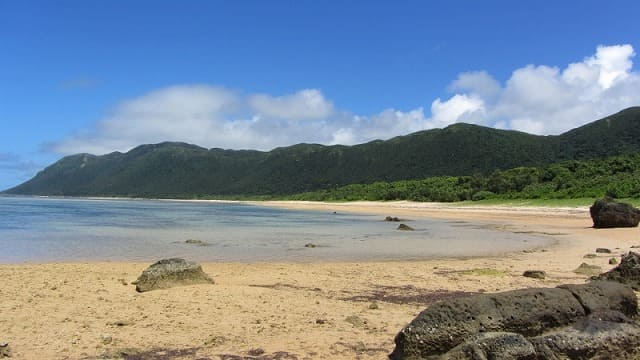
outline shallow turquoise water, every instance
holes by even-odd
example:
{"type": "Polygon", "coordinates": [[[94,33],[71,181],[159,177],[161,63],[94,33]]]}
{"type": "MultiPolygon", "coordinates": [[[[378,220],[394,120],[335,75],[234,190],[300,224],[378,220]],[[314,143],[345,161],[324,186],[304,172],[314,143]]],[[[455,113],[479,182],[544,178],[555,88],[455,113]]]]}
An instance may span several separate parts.
{"type": "Polygon", "coordinates": [[[546,237],[491,230],[480,224],[424,219],[407,221],[417,231],[409,232],[395,230],[398,224],[385,222],[378,216],[328,212],[288,210],[234,203],[191,202],[148,200],[106,200],[17,197],[0,197],[0,263],[66,261],[153,261],[162,258],[179,256],[198,261],[320,261],[416,259],[443,257],[478,256],[513,251],[539,246],[552,240],[546,237]],[[185,244],[187,238],[205,242],[207,246],[185,244]],[[317,248],[305,248],[306,243],[315,243],[317,248]]]}

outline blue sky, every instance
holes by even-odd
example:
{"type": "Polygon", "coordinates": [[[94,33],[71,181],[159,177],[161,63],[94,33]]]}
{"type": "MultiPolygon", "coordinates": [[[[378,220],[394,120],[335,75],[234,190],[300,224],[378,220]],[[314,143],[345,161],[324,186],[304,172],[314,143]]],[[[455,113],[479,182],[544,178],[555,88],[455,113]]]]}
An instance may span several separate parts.
{"type": "Polygon", "coordinates": [[[303,142],[352,144],[462,122],[543,134],[557,134],[633,105],[640,105],[640,75],[632,60],[640,47],[639,1],[222,1],[60,1],[0,0],[0,177],[0,190],[17,185],[63,156],[79,152],[102,153],[127,150],[139,144],[166,141],[184,141],[207,147],[268,149],[303,142]]]}

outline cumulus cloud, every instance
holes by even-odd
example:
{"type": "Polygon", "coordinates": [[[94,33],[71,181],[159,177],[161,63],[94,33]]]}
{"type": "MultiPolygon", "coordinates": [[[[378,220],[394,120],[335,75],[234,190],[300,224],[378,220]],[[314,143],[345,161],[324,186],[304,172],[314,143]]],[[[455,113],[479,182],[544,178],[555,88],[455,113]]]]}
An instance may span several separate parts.
{"type": "MultiPolygon", "coordinates": [[[[632,59],[635,55],[633,47],[628,45],[599,46],[593,56],[589,56],[578,62],[569,64],[563,69],[555,66],[539,65],[527,65],[513,71],[509,79],[502,86],[486,72],[462,73],[448,88],[456,93],[444,102],[437,98],[433,105],[438,109],[446,108],[449,104],[454,108],[461,108],[461,96],[478,99],[484,106],[473,112],[472,121],[468,121],[501,128],[519,130],[539,134],[558,134],[631,106],[640,105],[640,74],[634,72],[632,59]]],[[[454,115],[454,122],[463,121],[468,114],[454,115]]],[[[432,108],[432,118],[436,118],[432,108]]]]}
{"type": "Polygon", "coordinates": [[[302,142],[329,144],[353,144],[407,134],[412,132],[464,122],[541,134],[557,134],[628,107],[640,105],[640,75],[633,70],[634,48],[630,45],[598,46],[594,54],[564,67],[530,64],[514,70],[503,84],[484,71],[463,72],[448,85],[449,97],[431,101],[430,113],[426,115],[423,106],[408,110],[384,109],[374,114],[355,114],[345,109],[339,109],[318,89],[305,89],[289,94],[249,94],[209,85],[183,85],[160,89],[120,103],[109,113],[90,127],[49,145],[48,149],[60,155],[85,152],[100,154],[116,151],[126,151],[140,144],[167,141],[182,141],[209,147],[256,149],[265,150],[302,142]]]}
{"type": "Polygon", "coordinates": [[[458,91],[468,92],[472,95],[491,99],[498,95],[501,88],[500,83],[485,71],[478,71],[474,72],[467,72],[459,74],[457,79],[452,82],[449,87],[449,90],[453,92],[458,91]]]}
{"type": "Polygon", "coordinates": [[[316,89],[305,89],[290,95],[276,97],[264,94],[254,95],[249,98],[249,103],[254,110],[259,114],[264,116],[291,120],[308,119],[321,119],[330,116],[334,111],[332,103],[326,100],[321,92],[316,89]]]}

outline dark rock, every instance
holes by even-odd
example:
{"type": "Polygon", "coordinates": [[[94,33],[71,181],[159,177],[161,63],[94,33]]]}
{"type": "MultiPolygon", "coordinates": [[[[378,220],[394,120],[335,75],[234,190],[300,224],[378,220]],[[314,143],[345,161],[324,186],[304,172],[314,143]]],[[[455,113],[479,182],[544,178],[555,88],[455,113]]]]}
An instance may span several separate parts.
{"type": "Polygon", "coordinates": [[[536,359],[534,346],[523,336],[517,333],[497,332],[491,332],[487,333],[480,333],[446,353],[446,359],[475,359],[481,360],[496,359],[536,359]]]}
{"type": "Polygon", "coordinates": [[[592,314],[579,320],[572,326],[563,328],[559,330],[550,332],[541,336],[529,339],[536,350],[537,359],[638,359],[640,355],[640,327],[622,314],[616,316],[613,312],[606,314],[592,314]]]}
{"type": "Polygon", "coordinates": [[[166,289],[176,286],[198,284],[209,283],[211,284],[215,282],[207,275],[203,271],[200,265],[194,262],[188,262],[183,259],[177,258],[165,259],[158,261],[145,270],[143,272],[134,283],[136,284],[136,291],[141,292],[159,289],[166,289]]]}
{"type": "Polygon", "coordinates": [[[592,275],[596,275],[602,271],[602,269],[600,266],[587,264],[588,263],[581,263],[581,265],[576,269],[573,272],[577,274],[587,275],[592,276],[592,275]]]}
{"type": "Polygon", "coordinates": [[[640,326],[631,319],[637,314],[637,299],[635,293],[626,286],[613,282],[596,281],[582,285],[564,285],[557,288],[543,289],[525,289],[493,294],[483,294],[436,303],[422,312],[395,337],[396,346],[390,359],[519,359],[523,360],[552,359],[587,359],[592,358],[607,359],[611,358],[634,359],[640,352],[640,326]]]}
{"type": "Polygon", "coordinates": [[[400,224],[397,229],[400,230],[408,231],[412,231],[415,230],[411,227],[405,224],[400,224]]]}
{"type": "Polygon", "coordinates": [[[604,198],[606,199],[597,200],[590,208],[590,214],[593,221],[593,228],[599,228],[626,227],[637,227],[640,221],[640,210],[626,203],[619,203],[610,198],[604,198]]]}
{"type": "Polygon", "coordinates": [[[206,246],[210,245],[200,240],[194,239],[189,239],[185,241],[185,244],[197,245],[202,246],[206,246]]]}
{"type": "Polygon", "coordinates": [[[7,358],[12,356],[11,351],[11,349],[8,343],[0,343],[0,358],[7,358]]]}
{"type": "Polygon", "coordinates": [[[580,303],[585,310],[587,314],[610,310],[617,311],[627,316],[632,317],[637,316],[637,298],[632,289],[619,283],[608,281],[593,281],[587,284],[573,285],[561,285],[557,287],[569,291],[580,303]]]}
{"type": "Polygon", "coordinates": [[[265,353],[264,349],[260,348],[253,348],[255,349],[251,349],[248,351],[248,355],[253,356],[259,356],[264,354],[265,353]]]}
{"type": "Polygon", "coordinates": [[[597,248],[596,251],[596,253],[598,253],[611,254],[612,253],[610,249],[606,248],[597,248]]]}
{"type": "Polygon", "coordinates": [[[614,265],[618,264],[618,260],[615,258],[610,258],[608,262],[610,265],[614,265]]]}
{"type": "Polygon", "coordinates": [[[568,291],[556,288],[540,288],[536,289],[524,289],[493,294],[483,294],[436,303],[420,313],[409,325],[400,331],[395,338],[396,346],[391,356],[392,359],[420,359],[428,356],[442,354],[455,347],[476,334],[483,332],[515,332],[525,336],[535,336],[541,334],[543,330],[570,324],[576,317],[585,316],[584,309],[575,297],[568,291]]]}
{"type": "Polygon", "coordinates": [[[597,258],[597,255],[595,254],[586,254],[582,257],[588,259],[593,258],[597,258]]]}
{"type": "Polygon", "coordinates": [[[538,279],[544,279],[546,278],[546,274],[544,271],[538,270],[528,270],[523,273],[524,278],[525,277],[528,277],[538,279]]]}
{"type": "Polygon", "coordinates": [[[304,247],[309,248],[315,248],[318,246],[313,243],[308,243],[304,245],[306,246],[304,247]]]}
{"type": "Polygon", "coordinates": [[[401,221],[401,219],[397,217],[386,216],[384,220],[386,221],[393,222],[397,222],[401,221]]]}
{"type": "Polygon", "coordinates": [[[640,254],[634,252],[630,252],[622,257],[620,264],[616,267],[607,272],[594,277],[594,279],[607,280],[619,282],[625,284],[627,284],[636,290],[640,290],[640,254]]]}

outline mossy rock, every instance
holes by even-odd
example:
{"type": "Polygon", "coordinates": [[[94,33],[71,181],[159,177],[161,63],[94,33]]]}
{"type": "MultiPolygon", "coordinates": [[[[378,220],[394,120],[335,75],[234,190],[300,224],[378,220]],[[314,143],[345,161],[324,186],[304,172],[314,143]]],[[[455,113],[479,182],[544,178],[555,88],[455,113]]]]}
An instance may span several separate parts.
{"type": "Polygon", "coordinates": [[[573,271],[574,273],[583,275],[587,275],[591,276],[593,275],[597,275],[601,273],[602,269],[600,266],[587,264],[588,263],[582,263],[578,268],[573,271]]]}
{"type": "Polygon", "coordinates": [[[193,262],[189,262],[183,259],[176,258],[161,260],[153,264],[144,271],[133,284],[136,284],[136,291],[141,292],[149,291],[159,289],[165,289],[177,286],[199,284],[213,284],[214,282],[208,275],[204,273],[200,264],[193,262]]]}

